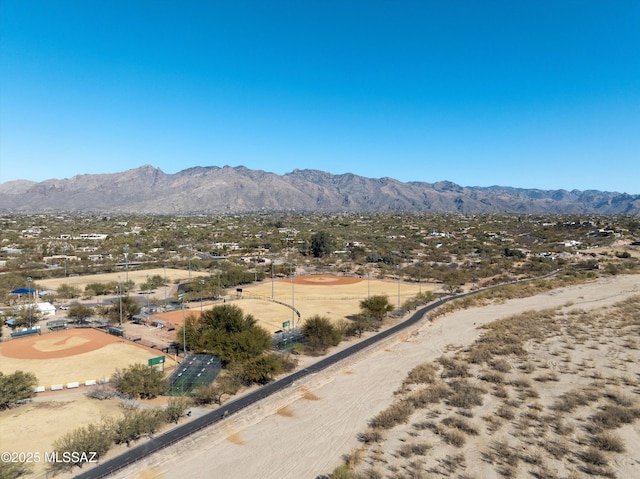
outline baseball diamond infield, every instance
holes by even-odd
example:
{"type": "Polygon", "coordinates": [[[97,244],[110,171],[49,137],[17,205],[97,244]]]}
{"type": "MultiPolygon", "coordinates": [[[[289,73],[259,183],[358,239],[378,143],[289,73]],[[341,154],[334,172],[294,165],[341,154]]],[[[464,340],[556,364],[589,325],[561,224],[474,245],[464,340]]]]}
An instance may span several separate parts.
{"type": "MultiPolygon", "coordinates": [[[[135,363],[146,363],[149,358],[160,356],[160,352],[106,333],[92,329],[71,329],[41,335],[22,338],[0,343],[0,371],[6,374],[19,370],[34,372],[41,385],[62,384],[73,382],[82,382],[93,379],[109,378],[116,369],[123,369],[135,363]]],[[[169,357],[167,366],[173,364],[169,357]]]]}

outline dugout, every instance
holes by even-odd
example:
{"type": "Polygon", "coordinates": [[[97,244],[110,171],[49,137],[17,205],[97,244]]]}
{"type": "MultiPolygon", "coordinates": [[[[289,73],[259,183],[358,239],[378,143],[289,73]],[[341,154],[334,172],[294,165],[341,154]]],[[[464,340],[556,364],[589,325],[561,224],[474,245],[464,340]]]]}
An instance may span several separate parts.
{"type": "Polygon", "coordinates": [[[60,330],[67,329],[67,320],[61,319],[62,320],[58,320],[48,321],[46,324],[47,328],[51,331],[56,331],[60,330]]]}
{"type": "Polygon", "coordinates": [[[110,334],[120,337],[124,337],[125,331],[124,333],[124,329],[113,326],[111,326],[106,329],[106,331],[110,334]]]}

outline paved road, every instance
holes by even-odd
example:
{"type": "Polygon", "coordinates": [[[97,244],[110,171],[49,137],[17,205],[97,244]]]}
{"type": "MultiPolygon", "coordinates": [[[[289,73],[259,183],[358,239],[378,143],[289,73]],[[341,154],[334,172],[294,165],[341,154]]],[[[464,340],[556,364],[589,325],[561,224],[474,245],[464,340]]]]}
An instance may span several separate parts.
{"type": "Polygon", "coordinates": [[[271,395],[288,387],[305,376],[319,372],[354,354],[367,348],[420,321],[425,314],[449,301],[463,297],[466,293],[439,300],[418,310],[405,321],[364,340],[292,374],[269,384],[250,394],[227,403],[221,408],[214,410],[135,447],[120,455],[102,463],[90,470],[77,475],[74,479],[98,479],[106,477],[149,455],[158,451],[226,418],[271,395]]]}

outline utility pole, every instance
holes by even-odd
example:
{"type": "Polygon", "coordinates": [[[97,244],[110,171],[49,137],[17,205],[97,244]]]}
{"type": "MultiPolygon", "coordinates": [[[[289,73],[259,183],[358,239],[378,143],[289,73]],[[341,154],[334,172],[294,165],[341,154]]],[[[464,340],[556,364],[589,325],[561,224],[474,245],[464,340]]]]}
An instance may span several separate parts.
{"type": "Polygon", "coordinates": [[[295,305],[294,286],[295,282],[294,281],[294,276],[295,272],[293,268],[291,267],[294,265],[290,265],[291,278],[292,290],[292,318],[291,322],[290,329],[293,328],[294,322],[295,305]]]}
{"type": "Polygon", "coordinates": [[[183,361],[186,360],[186,325],[184,311],[184,295],[183,293],[181,300],[182,317],[183,321],[183,361]]]}
{"type": "Polygon", "coordinates": [[[29,328],[33,327],[32,326],[32,315],[31,294],[32,294],[31,287],[32,277],[27,277],[28,288],[28,292],[27,292],[29,300],[28,303],[29,324],[29,328]]]}
{"type": "Polygon", "coordinates": [[[150,292],[149,288],[150,286],[149,279],[149,275],[148,274],[146,275],[147,281],[147,288],[146,292],[147,300],[147,325],[149,325],[150,317],[150,302],[149,298],[150,292]]]}
{"type": "Polygon", "coordinates": [[[201,314],[202,316],[203,308],[203,286],[205,281],[202,279],[199,280],[199,281],[201,292],[201,314]]]}
{"type": "Polygon", "coordinates": [[[164,267],[164,300],[165,312],[167,309],[167,283],[166,268],[166,264],[164,267]]]}
{"type": "Polygon", "coordinates": [[[117,277],[118,281],[118,286],[119,302],[119,306],[120,326],[122,327],[123,320],[122,305],[122,292],[121,277],[119,276],[117,277]]]}
{"type": "Polygon", "coordinates": [[[370,272],[367,272],[367,282],[368,294],[367,298],[370,299],[370,272]]]}
{"type": "Polygon", "coordinates": [[[125,243],[124,247],[125,265],[126,271],[125,284],[128,284],[128,257],[129,245],[125,243]]]}

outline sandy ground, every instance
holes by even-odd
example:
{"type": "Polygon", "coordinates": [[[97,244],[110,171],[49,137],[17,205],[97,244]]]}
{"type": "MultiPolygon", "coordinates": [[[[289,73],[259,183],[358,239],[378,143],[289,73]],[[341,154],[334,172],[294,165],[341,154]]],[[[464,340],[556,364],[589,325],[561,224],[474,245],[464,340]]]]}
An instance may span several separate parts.
{"type": "MultiPolygon", "coordinates": [[[[342,456],[360,445],[355,435],[366,429],[369,420],[393,402],[395,393],[410,370],[419,363],[436,359],[455,345],[466,345],[478,338],[480,325],[524,311],[569,306],[586,310],[608,306],[632,295],[640,294],[640,275],[603,278],[594,283],[554,290],[545,294],[458,312],[431,322],[426,320],[407,333],[403,333],[333,368],[303,380],[282,393],[259,403],[250,409],[166,450],[152,456],[115,476],[119,478],[137,477],[156,478],[313,478],[320,474],[326,474],[342,463],[342,456]]],[[[640,432],[626,432],[631,435],[628,455],[640,457],[640,432]]],[[[636,362],[628,365],[627,374],[638,374],[640,365],[636,362]]],[[[624,472],[638,475],[640,470],[632,465],[624,472]]],[[[477,464],[466,464],[467,471],[475,474],[477,464]]]]}
{"type": "MultiPolygon", "coordinates": [[[[262,282],[243,286],[240,294],[229,290],[223,302],[203,302],[202,309],[205,311],[221,304],[235,304],[247,314],[253,315],[261,326],[272,333],[283,328],[283,323],[287,322],[291,325],[300,326],[305,319],[317,314],[324,316],[333,321],[338,321],[359,311],[359,302],[371,295],[386,295],[393,306],[404,303],[408,299],[414,297],[418,292],[441,291],[441,285],[429,283],[398,283],[393,281],[322,275],[297,276],[293,285],[289,279],[266,280],[262,282]],[[300,314],[300,319],[290,306],[292,305],[300,314]]],[[[172,312],[154,314],[151,319],[160,319],[171,323],[177,328],[181,327],[183,322],[183,311],[177,310],[172,312]]],[[[201,307],[199,302],[191,302],[188,309],[184,309],[184,316],[199,315],[201,307]]]]}
{"type": "MultiPolygon", "coordinates": [[[[120,415],[119,400],[100,401],[88,399],[84,394],[91,386],[67,389],[66,384],[110,378],[116,369],[123,369],[135,363],[147,364],[148,359],[162,355],[159,351],[147,348],[92,329],[74,329],[17,339],[0,344],[0,372],[7,374],[20,370],[33,372],[39,380],[38,385],[47,387],[46,393],[38,393],[32,402],[22,406],[0,412],[0,451],[37,452],[43,457],[45,453],[51,452],[53,441],[68,432],[92,422],[98,423],[102,417],[120,415]],[[53,392],[49,390],[51,385],[64,385],[64,390],[53,392]]],[[[34,464],[33,477],[44,477],[45,463],[34,464]]],[[[175,364],[168,355],[165,366],[168,372],[175,364]]]]}
{"type": "Polygon", "coordinates": [[[302,324],[305,319],[317,314],[328,318],[333,321],[338,321],[359,311],[359,302],[371,295],[387,295],[392,306],[397,306],[418,293],[430,290],[439,291],[442,286],[428,283],[400,283],[384,280],[371,280],[348,277],[317,275],[297,276],[293,285],[289,279],[271,281],[269,280],[243,288],[242,296],[230,295],[229,299],[242,308],[245,313],[254,315],[263,327],[271,332],[281,329],[284,322],[297,325],[302,324]],[[300,321],[289,306],[293,305],[300,314],[300,321]],[[281,302],[274,302],[270,299],[281,302]]]}

